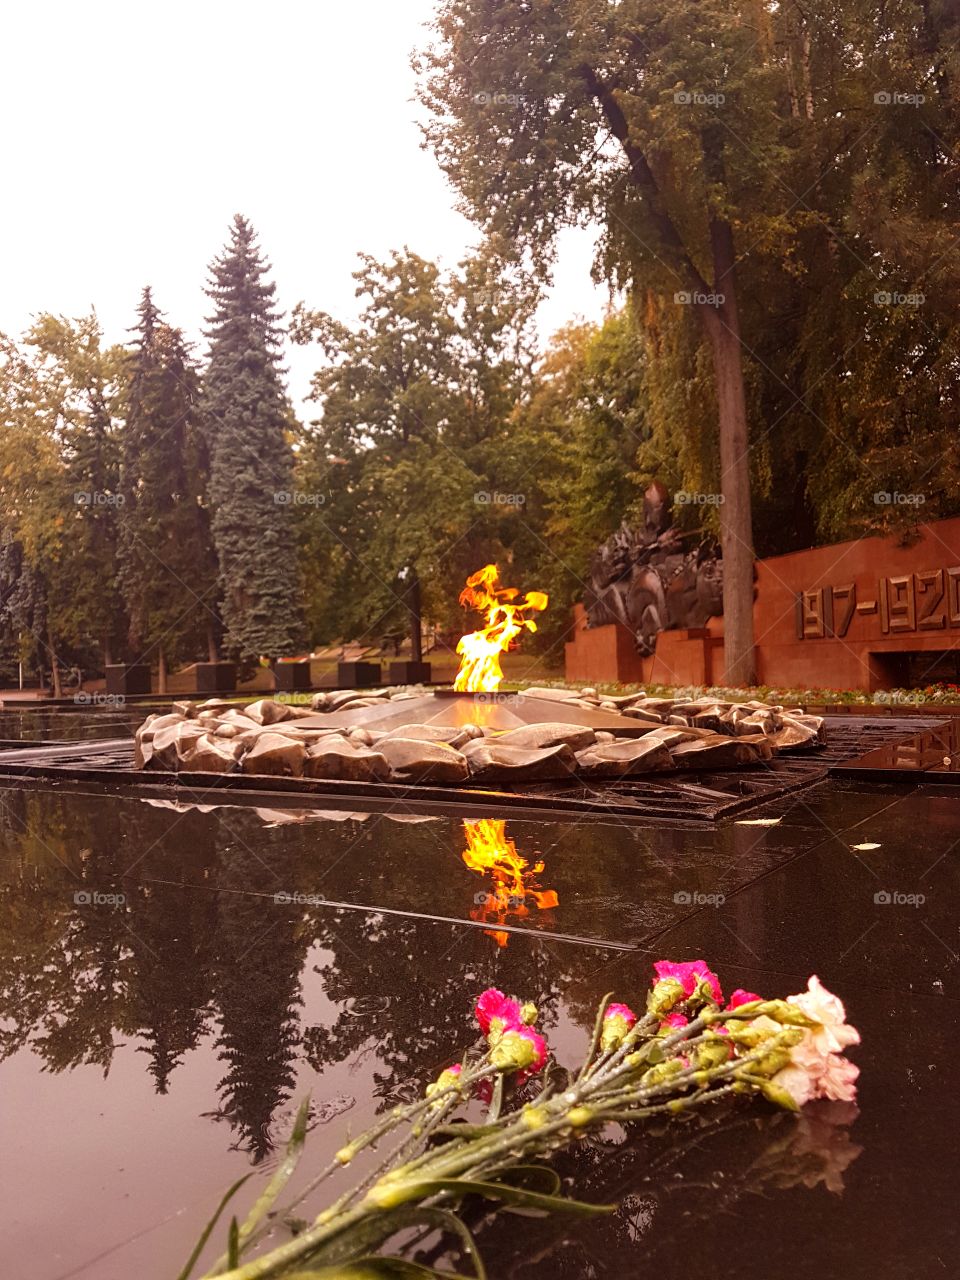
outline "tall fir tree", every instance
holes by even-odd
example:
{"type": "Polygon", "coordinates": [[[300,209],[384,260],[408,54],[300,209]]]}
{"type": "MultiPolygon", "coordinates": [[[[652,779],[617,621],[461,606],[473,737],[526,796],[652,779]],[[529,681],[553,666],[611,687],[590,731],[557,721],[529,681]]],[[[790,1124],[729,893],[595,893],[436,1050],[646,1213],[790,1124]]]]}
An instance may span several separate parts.
{"type": "Polygon", "coordinates": [[[280,359],[281,325],[274,303],[275,287],[267,278],[269,266],[261,254],[253,228],[243,216],[236,215],[224,253],[212,262],[209,295],[215,307],[209,322],[210,355],[204,383],[203,401],[210,445],[210,494],[213,534],[219,565],[221,604],[227,652],[244,662],[265,655],[271,659],[291,653],[301,636],[299,587],[293,519],[293,453],[289,439],[294,417],[284,389],[280,359]]]}
{"type": "Polygon", "coordinates": [[[122,436],[122,505],[120,513],[119,579],[129,618],[128,643],[132,658],[144,660],[156,655],[161,693],[166,691],[166,674],[170,660],[195,658],[217,624],[215,605],[216,569],[207,510],[204,504],[206,442],[201,433],[199,415],[199,380],[181,333],[164,322],[148,288],[144,289],[138,313],[137,340],[131,359],[126,420],[122,436]]]}

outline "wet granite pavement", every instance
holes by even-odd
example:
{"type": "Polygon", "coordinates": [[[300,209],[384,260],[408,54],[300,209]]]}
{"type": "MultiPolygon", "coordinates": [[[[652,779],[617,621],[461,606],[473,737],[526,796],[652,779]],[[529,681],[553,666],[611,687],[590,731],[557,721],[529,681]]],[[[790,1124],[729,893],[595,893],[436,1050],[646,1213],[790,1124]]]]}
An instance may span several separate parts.
{"type": "Polygon", "coordinates": [[[557,1164],[581,1198],[622,1202],[618,1214],[583,1224],[503,1215],[476,1228],[491,1277],[737,1276],[752,1280],[952,1276],[957,1273],[957,1099],[960,804],[946,788],[859,787],[828,782],[763,811],[779,824],[727,823],[714,830],[507,820],[506,833],[558,902],[539,910],[533,896],[502,913],[489,910],[491,881],[466,867],[464,824],[399,809],[391,816],[218,807],[207,811],[32,784],[0,791],[0,1105],[3,1115],[0,1246],[8,1274],[22,1280],[172,1280],[226,1185],[252,1168],[271,1169],[300,1097],[310,1090],[314,1109],[304,1168],[320,1167],[351,1131],[445,1066],[470,1037],[471,997],[491,983],[539,1003],[550,1044],[562,1062],[575,1062],[605,990],[629,1001],[645,989],[654,957],[711,959],[725,983],[780,995],[802,988],[812,970],[843,997],[863,1034],[860,1109],[818,1103],[798,1120],[759,1103],[619,1139],[584,1142],[557,1164]]]}

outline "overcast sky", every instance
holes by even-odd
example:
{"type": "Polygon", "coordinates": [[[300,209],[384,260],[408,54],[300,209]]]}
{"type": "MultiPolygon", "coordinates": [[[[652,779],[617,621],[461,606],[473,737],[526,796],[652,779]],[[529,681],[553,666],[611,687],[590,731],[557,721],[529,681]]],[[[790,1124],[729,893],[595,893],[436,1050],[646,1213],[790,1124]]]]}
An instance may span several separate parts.
{"type": "MultiPolygon", "coordinates": [[[[24,0],[4,7],[0,78],[6,188],[0,207],[4,261],[0,294],[0,329],[17,335],[40,310],[79,315],[95,305],[109,340],[123,340],[145,282],[171,320],[196,339],[206,313],[206,265],[223,244],[231,216],[240,210],[252,220],[273,266],[282,308],[301,300],[348,320],[357,310],[351,273],[360,250],[379,256],[403,245],[451,267],[476,238],[476,229],[455,211],[452,193],[430,154],[420,150],[408,52],[423,39],[433,0],[171,0],[151,5],[124,0],[24,0]]],[[[563,239],[555,286],[539,317],[541,333],[549,333],[575,315],[600,318],[607,296],[589,280],[592,240],[587,232],[569,232],[563,239]]],[[[293,352],[290,390],[303,396],[316,353],[293,352]]]]}

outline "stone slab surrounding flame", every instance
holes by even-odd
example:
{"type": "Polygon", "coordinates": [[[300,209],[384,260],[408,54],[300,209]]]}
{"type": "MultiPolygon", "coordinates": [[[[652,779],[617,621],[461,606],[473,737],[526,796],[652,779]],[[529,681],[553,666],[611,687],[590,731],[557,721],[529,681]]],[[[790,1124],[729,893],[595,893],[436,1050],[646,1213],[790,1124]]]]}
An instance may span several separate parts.
{"type": "Polygon", "coordinates": [[[469,767],[465,756],[444,743],[433,743],[401,738],[384,738],[378,744],[378,748],[386,759],[394,775],[403,781],[443,784],[455,784],[465,781],[469,774],[469,767]]]}
{"type": "Polygon", "coordinates": [[[502,745],[527,749],[542,749],[564,744],[575,751],[590,745],[596,741],[596,732],[588,726],[580,726],[556,722],[538,723],[505,732],[497,738],[497,742],[502,745]]]}
{"type": "Polygon", "coordinates": [[[325,735],[307,750],[303,774],[310,778],[366,782],[387,780],[390,776],[390,767],[384,755],[339,735],[325,735]]]}
{"type": "Polygon", "coordinates": [[[470,742],[463,750],[473,776],[479,779],[496,779],[513,782],[567,779],[577,771],[577,759],[570,745],[564,742],[556,743],[547,748],[531,749],[507,745],[498,739],[483,739],[470,742]]]}
{"type": "Polygon", "coordinates": [[[413,689],[367,691],[345,690],[315,695],[311,709],[262,698],[243,708],[220,700],[177,702],[170,714],[150,714],[136,733],[136,768],[351,780],[456,785],[469,780],[516,782],[570,778],[571,771],[585,777],[617,779],[667,769],[720,769],[760,763],[785,748],[814,746],[823,741],[823,719],[763,703],[728,704],[709,698],[674,700],[636,694],[610,699],[600,698],[592,688],[572,691],[540,687],[517,694],[455,694],[413,689]]]}
{"type": "Polygon", "coordinates": [[[615,779],[646,773],[668,770],[674,767],[670,747],[661,739],[650,736],[637,740],[624,740],[597,744],[577,753],[577,761],[580,772],[589,777],[615,779]]]}

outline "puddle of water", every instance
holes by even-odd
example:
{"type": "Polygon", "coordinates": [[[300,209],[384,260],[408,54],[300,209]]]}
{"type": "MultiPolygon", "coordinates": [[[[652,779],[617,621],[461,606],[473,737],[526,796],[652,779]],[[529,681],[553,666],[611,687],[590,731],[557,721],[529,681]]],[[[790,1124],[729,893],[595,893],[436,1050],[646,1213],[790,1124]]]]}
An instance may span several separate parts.
{"type": "MultiPolygon", "coordinates": [[[[0,1197],[8,1210],[2,1236],[8,1273],[24,1280],[123,1280],[175,1276],[225,1186],[252,1167],[268,1169],[306,1091],[313,1099],[306,1171],[320,1168],[344,1139],[450,1062],[470,1037],[471,998],[490,984],[536,1001],[554,1052],[571,1064],[586,1042],[598,999],[612,987],[625,999],[644,988],[652,955],[638,949],[678,922],[709,915],[690,894],[727,891],[795,861],[811,826],[660,832],[626,826],[507,821],[506,833],[557,902],[490,922],[474,899],[494,882],[464,863],[464,822],[400,812],[395,816],[165,805],[30,785],[0,791],[0,1091],[5,1119],[0,1197]],[[516,927],[501,946],[496,923],[516,927]]],[[[864,1115],[850,1136],[843,1113],[810,1114],[803,1122],[762,1108],[723,1114],[707,1125],[607,1143],[593,1139],[559,1161],[583,1198],[625,1200],[619,1215],[583,1226],[515,1219],[479,1229],[492,1274],[525,1277],[619,1276],[648,1268],[665,1277],[687,1275],[693,1248],[719,1257],[735,1233],[752,1241],[738,1275],[830,1275],[835,1241],[846,1240],[845,1275],[875,1278],[882,1250],[907,1249],[916,1275],[942,1250],[951,1221],[922,1169],[950,1167],[953,1100],[946,1063],[956,1060],[956,1026],[930,997],[871,991],[859,978],[831,984],[849,995],[865,1034],[864,1115]]],[[[763,965],[788,970],[793,939],[772,940],[763,965]]],[[[779,992],[801,985],[792,974],[763,978],[779,992]]],[[[728,984],[751,986],[761,979],[733,971],[728,984]]]]}

